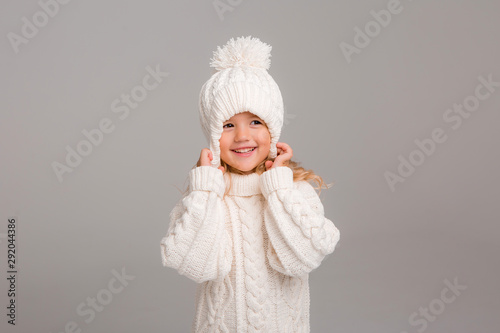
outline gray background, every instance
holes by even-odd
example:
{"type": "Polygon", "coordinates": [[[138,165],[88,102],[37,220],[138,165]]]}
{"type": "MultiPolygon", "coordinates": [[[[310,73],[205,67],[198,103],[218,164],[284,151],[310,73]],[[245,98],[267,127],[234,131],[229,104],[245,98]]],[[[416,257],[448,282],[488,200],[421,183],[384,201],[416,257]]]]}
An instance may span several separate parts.
{"type": "Polygon", "coordinates": [[[1,53],[0,186],[1,238],[0,329],[4,332],[64,332],[65,324],[74,321],[83,332],[188,332],[194,315],[195,283],[161,264],[159,242],[168,229],[168,214],[187,184],[187,176],[206,144],[198,119],[198,93],[210,75],[209,60],[217,45],[223,46],[231,37],[252,35],[273,46],[270,73],[280,86],[285,101],[286,119],[280,140],[293,146],[294,159],[336,185],[320,193],[326,214],[342,232],[338,247],[310,276],[311,300],[311,326],[313,332],[498,332],[500,325],[499,257],[499,124],[500,88],[496,88],[456,130],[442,118],[447,109],[473,95],[480,75],[500,82],[499,1],[401,1],[402,11],[348,62],[340,48],[342,42],[354,45],[355,29],[375,20],[369,11],[386,9],[389,1],[235,1],[220,19],[211,1],[73,1],[63,6],[16,54],[6,35],[11,32],[21,35],[23,17],[31,18],[42,9],[36,1],[1,1],[1,53]],[[103,118],[110,118],[115,127],[60,183],[51,165],[55,161],[65,164],[66,146],[74,148],[85,138],[81,131],[95,129],[103,118]],[[6,237],[8,216],[18,217],[17,326],[7,325],[6,237]],[[397,173],[399,154],[405,158],[418,149],[414,141],[428,139],[435,128],[441,128],[448,138],[392,191],[384,175],[386,171],[397,173]],[[140,84],[148,66],[170,73],[123,121],[111,110],[111,102],[140,84]],[[76,311],[78,306],[97,296],[113,296],[88,324],[76,311]],[[133,278],[122,291],[112,295],[107,289],[115,271],[123,269],[133,278]],[[440,300],[448,279],[466,287],[448,304],[440,300]],[[420,309],[430,309],[431,320],[417,314],[420,309]],[[409,321],[414,312],[419,323],[409,321]]]}

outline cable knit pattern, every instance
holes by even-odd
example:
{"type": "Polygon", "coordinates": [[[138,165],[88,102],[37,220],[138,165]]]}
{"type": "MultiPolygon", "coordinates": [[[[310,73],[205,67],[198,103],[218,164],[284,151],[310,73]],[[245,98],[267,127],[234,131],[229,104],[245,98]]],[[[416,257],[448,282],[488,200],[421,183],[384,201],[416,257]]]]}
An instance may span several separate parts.
{"type": "Polygon", "coordinates": [[[205,332],[230,332],[224,322],[224,313],[227,308],[232,297],[234,297],[234,293],[229,276],[226,276],[223,283],[218,283],[214,281],[207,281],[205,288],[205,297],[208,310],[207,320],[203,324],[200,331],[205,332]]]}
{"type": "Polygon", "coordinates": [[[167,234],[161,241],[162,263],[200,284],[196,294],[197,302],[196,313],[191,332],[309,332],[309,296],[308,273],[319,266],[324,257],[333,251],[339,239],[339,231],[331,221],[324,217],[324,209],[314,188],[306,181],[293,182],[293,172],[287,167],[276,167],[261,174],[240,175],[224,173],[211,166],[199,166],[190,171],[190,192],[178,202],[170,213],[170,223],[167,234]],[[230,176],[232,185],[228,195],[223,195],[228,185],[230,176]]]}
{"type": "Polygon", "coordinates": [[[265,172],[260,178],[262,192],[266,199],[268,204],[265,211],[266,228],[269,235],[269,240],[274,249],[268,251],[269,258],[271,266],[284,274],[298,276],[308,273],[319,266],[325,256],[333,252],[340,236],[339,232],[332,222],[324,216],[324,208],[312,185],[305,181],[298,181],[295,186],[292,181],[293,173],[289,167],[278,167],[265,172]]]}
{"type": "Polygon", "coordinates": [[[303,195],[294,191],[278,191],[277,194],[278,199],[283,203],[285,211],[287,211],[291,216],[293,220],[301,229],[304,235],[305,236],[310,239],[315,249],[324,254],[332,252],[332,240],[335,235],[333,234],[327,234],[324,228],[325,218],[314,213],[310,207],[302,205],[303,199],[303,195]]]}
{"type": "Polygon", "coordinates": [[[289,314],[285,326],[285,332],[296,332],[300,328],[304,326],[300,324],[302,306],[301,308],[302,299],[304,291],[304,282],[301,278],[297,278],[288,276],[284,276],[282,287],[282,291],[285,301],[289,308],[289,314]]]}
{"type": "Polygon", "coordinates": [[[179,273],[188,277],[198,283],[214,279],[223,279],[230,269],[232,259],[230,237],[224,229],[224,215],[221,198],[224,192],[224,181],[220,170],[207,166],[202,166],[194,169],[189,173],[191,190],[174,208],[170,214],[171,223],[169,227],[168,235],[162,239],[161,244],[163,265],[177,269],[179,273]]]}
{"type": "Polygon", "coordinates": [[[267,298],[267,270],[265,266],[265,257],[263,244],[262,225],[259,215],[259,211],[246,211],[244,207],[258,207],[260,199],[258,196],[253,196],[247,199],[249,203],[243,203],[244,198],[234,197],[235,202],[240,208],[239,212],[240,214],[241,228],[243,239],[243,246],[245,270],[246,274],[245,281],[246,291],[246,301],[248,306],[247,313],[247,318],[250,324],[249,328],[249,332],[266,332],[265,326],[266,316],[269,310],[267,306],[265,309],[267,298]]]}

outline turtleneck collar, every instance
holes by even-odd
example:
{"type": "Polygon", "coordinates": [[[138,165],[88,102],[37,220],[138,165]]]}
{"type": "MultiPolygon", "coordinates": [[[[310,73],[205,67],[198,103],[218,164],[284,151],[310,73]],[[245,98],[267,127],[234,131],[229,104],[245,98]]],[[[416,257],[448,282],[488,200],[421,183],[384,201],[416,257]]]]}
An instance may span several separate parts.
{"type": "Polygon", "coordinates": [[[231,177],[231,189],[228,193],[228,195],[249,196],[258,194],[262,194],[260,187],[260,175],[254,172],[248,175],[242,175],[233,173],[229,174],[227,171],[224,175],[224,178],[226,186],[226,190],[229,186],[229,177],[231,177]]]}

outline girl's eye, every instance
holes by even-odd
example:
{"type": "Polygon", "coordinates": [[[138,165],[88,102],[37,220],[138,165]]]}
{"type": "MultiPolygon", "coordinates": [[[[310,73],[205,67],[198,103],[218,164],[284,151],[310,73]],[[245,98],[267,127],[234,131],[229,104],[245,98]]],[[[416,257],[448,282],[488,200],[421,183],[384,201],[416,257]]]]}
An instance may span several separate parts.
{"type": "MultiPolygon", "coordinates": [[[[226,128],[228,126],[235,126],[231,123],[227,123],[229,124],[223,125],[223,128],[226,128]]],[[[258,120],[253,120],[252,123],[255,122],[258,124],[262,124],[263,123],[258,120]]]]}

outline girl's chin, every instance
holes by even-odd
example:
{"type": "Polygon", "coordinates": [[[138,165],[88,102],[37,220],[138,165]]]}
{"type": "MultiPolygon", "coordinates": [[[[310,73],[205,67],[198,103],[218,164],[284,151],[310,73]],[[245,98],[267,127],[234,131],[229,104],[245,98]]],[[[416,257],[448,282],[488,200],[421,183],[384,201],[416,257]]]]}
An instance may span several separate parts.
{"type": "Polygon", "coordinates": [[[247,164],[243,165],[236,163],[232,166],[232,167],[239,170],[243,172],[247,172],[252,170],[257,166],[255,165],[249,165],[247,164]]]}
{"type": "Polygon", "coordinates": [[[257,164],[254,165],[252,162],[252,164],[246,163],[227,163],[227,162],[225,163],[231,167],[231,168],[239,170],[241,172],[246,172],[251,173],[257,166],[257,164]]]}

